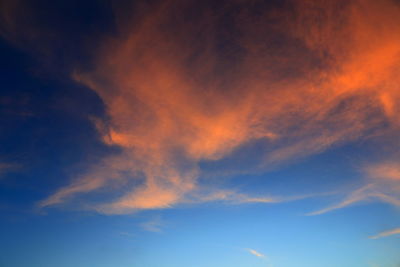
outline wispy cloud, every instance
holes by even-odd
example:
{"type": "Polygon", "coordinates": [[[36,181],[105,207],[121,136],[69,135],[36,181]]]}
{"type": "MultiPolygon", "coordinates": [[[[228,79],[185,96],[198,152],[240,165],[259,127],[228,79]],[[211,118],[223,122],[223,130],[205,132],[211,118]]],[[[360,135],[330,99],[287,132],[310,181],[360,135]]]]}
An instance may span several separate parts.
{"type": "Polygon", "coordinates": [[[264,254],[253,249],[247,248],[246,251],[247,251],[251,254],[257,257],[262,258],[266,258],[266,256],[264,254]]]}
{"type": "Polygon", "coordinates": [[[377,201],[386,203],[397,206],[400,206],[400,200],[395,192],[391,193],[387,192],[386,188],[379,185],[373,184],[368,184],[356,190],[351,192],[340,202],[319,210],[305,214],[308,215],[318,215],[333,211],[339,209],[347,207],[360,202],[373,201],[377,201]]]}
{"type": "Polygon", "coordinates": [[[376,235],[371,236],[368,238],[373,239],[377,239],[390,236],[395,235],[399,235],[400,233],[400,228],[396,228],[394,229],[388,230],[380,233],[376,235]]]}
{"type": "Polygon", "coordinates": [[[101,177],[94,177],[90,176],[83,179],[78,179],[67,187],[63,188],[43,201],[39,202],[39,207],[44,207],[58,204],[63,203],[70,197],[79,193],[83,193],[92,191],[97,189],[101,187],[105,184],[106,180],[101,177]]]}
{"type": "Polygon", "coordinates": [[[387,203],[400,208],[400,200],[399,196],[400,192],[400,166],[398,161],[390,159],[388,160],[366,165],[362,170],[362,172],[369,184],[363,186],[347,194],[342,201],[320,210],[309,213],[308,215],[317,215],[343,208],[361,202],[368,202],[377,201],[387,203]]]}
{"type": "Polygon", "coordinates": [[[189,201],[198,202],[202,202],[221,201],[227,203],[234,204],[257,203],[278,203],[290,200],[288,200],[282,197],[268,196],[251,196],[247,194],[243,193],[239,193],[235,191],[231,190],[216,190],[204,191],[204,190],[195,194],[189,201]]]}
{"type": "Polygon", "coordinates": [[[195,202],[210,202],[217,201],[235,205],[256,203],[273,204],[288,202],[297,201],[305,199],[318,197],[335,194],[332,192],[328,192],[307,194],[294,196],[275,196],[266,194],[266,195],[259,194],[255,195],[243,193],[231,190],[215,190],[209,189],[207,190],[201,190],[193,194],[191,198],[187,199],[188,203],[195,202]]]}
{"type": "Polygon", "coordinates": [[[20,168],[20,166],[19,165],[14,163],[10,163],[0,162],[0,180],[2,177],[2,175],[7,173],[10,172],[14,171],[20,168]]]}
{"type": "Polygon", "coordinates": [[[134,238],[135,236],[135,235],[129,232],[119,232],[119,235],[122,236],[129,238],[134,238]]]}
{"type": "Polygon", "coordinates": [[[140,223],[141,228],[147,231],[152,232],[160,232],[162,231],[162,227],[164,223],[163,222],[161,219],[161,217],[157,216],[159,217],[155,217],[150,220],[147,221],[141,224],[140,223]]]}
{"type": "Polygon", "coordinates": [[[334,210],[343,208],[358,202],[363,201],[364,201],[370,197],[371,195],[370,191],[372,187],[372,185],[367,185],[350,193],[345,199],[338,203],[327,207],[307,214],[305,215],[318,215],[326,213],[334,210]]]}

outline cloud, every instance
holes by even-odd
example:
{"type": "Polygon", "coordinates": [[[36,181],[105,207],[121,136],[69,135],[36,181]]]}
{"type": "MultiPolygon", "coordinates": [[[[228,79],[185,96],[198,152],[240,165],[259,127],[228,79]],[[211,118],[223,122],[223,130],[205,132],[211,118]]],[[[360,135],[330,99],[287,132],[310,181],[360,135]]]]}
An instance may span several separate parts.
{"type": "Polygon", "coordinates": [[[162,230],[163,222],[160,217],[155,217],[150,220],[145,222],[140,225],[144,230],[152,232],[161,232],[162,230]]]}
{"type": "MultiPolygon", "coordinates": [[[[101,190],[117,192],[106,201],[90,205],[97,211],[109,214],[121,214],[147,209],[163,209],[185,202],[202,189],[201,178],[205,175],[201,162],[219,162],[240,155],[249,146],[258,144],[260,152],[252,158],[251,163],[235,166],[233,173],[238,169],[242,172],[264,171],[283,163],[325,151],[332,147],[373,135],[377,130],[395,132],[399,124],[399,108],[400,94],[396,87],[400,82],[400,6],[394,1],[387,0],[379,1],[288,1],[288,5],[266,6],[240,1],[222,1],[215,7],[201,1],[168,1],[141,3],[131,8],[115,9],[116,34],[104,39],[97,45],[95,67],[91,70],[76,68],[71,78],[95,91],[106,105],[108,119],[96,124],[105,144],[119,148],[121,152],[103,159],[100,166],[89,167],[88,171],[41,202],[41,207],[64,204],[77,196],[101,190]]],[[[343,202],[315,213],[319,214],[371,198],[397,203],[396,198],[371,188],[364,188],[351,193],[343,202]]],[[[215,198],[243,202],[277,202],[273,199],[227,194],[215,198]]],[[[7,33],[18,34],[22,29],[13,30],[12,15],[7,15],[7,33]]],[[[198,199],[211,199],[211,191],[198,199]]]]}
{"type": "Polygon", "coordinates": [[[383,202],[400,208],[400,200],[399,196],[400,192],[400,163],[394,158],[398,158],[395,152],[390,159],[365,165],[362,169],[362,174],[367,178],[368,184],[347,194],[344,199],[340,202],[320,210],[309,213],[308,215],[317,215],[326,213],[334,210],[343,208],[360,202],[375,201],[383,202]]]}
{"type": "Polygon", "coordinates": [[[45,207],[47,206],[59,204],[63,202],[70,196],[78,193],[82,193],[91,191],[97,189],[103,185],[105,180],[97,178],[93,178],[93,180],[90,176],[90,178],[86,178],[81,180],[77,180],[77,182],[67,187],[60,190],[45,200],[40,202],[39,205],[41,207],[45,207]]]}
{"type": "Polygon", "coordinates": [[[376,239],[390,236],[395,235],[396,235],[400,234],[400,228],[396,228],[394,229],[393,229],[379,233],[379,234],[372,236],[368,237],[371,239],[376,239]]]}
{"type": "Polygon", "coordinates": [[[396,182],[400,182],[400,166],[399,162],[391,161],[387,161],[389,162],[383,162],[369,166],[366,168],[366,172],[368,176],[374,179],[378,179],[396,182]]]}
{"type": "Polygon", "coordinates": [[[19,164],[12,163],[0,162],[0,179],[1,179],[3,174],[14,171],[20,168],[21,166],[17,165],[19,164]]]}
{"type": "Polygon", "coordinates": [[[136,236],[134,234],[127,232],[121,232],[117,233],[121,236],[123,236],[129,238],[133,238],[136,236]]]}
{"type": "Polygon", "coordinates": [[[247,194],[230,190],[214,190],[207,188],[206,189],[192,194],[191,197],[186,200],[189,203],[208,202],[219,201],[233,205],[257,203],[272,204],[288,202],[303,200],[303,199],[319,197],[333,194],[332,192],[324,193],[317,193],[301,195],[293,196],[289,196],[281,197],[283,196],[261,195],[247,194]]]}
{"type": "Polygon", "coordinates": [[[263,254],[253,249],[248,249],[250,248],[246,249],[248,252],[257,257],[261,258],[265,258],[267,257],[263,254]]]}
{"type": "Polygon", "coordinates": [[[380,185],[374,184],[369,184],[351,192],[340,202],[319,210],[305,214],[308,215],[319,215],[339,209],[347,207],[353,205],[357,203],[371,201],[378,201],[390,204],[396,206],[400,206],[400,198],[398,198],[398,191],[396,190],[394,191],[386,187],[380,185]]]}
{"type": "Polygon", "coordinates": [[[334,210],[343,208],[358,202],[364,201],[366,200],[373,195],[371,192],[372,185],[369,185],[362,187],[350,193],[345,199],[338,203],[316,211],[309,213],[305,215],[318,215],[326,213],[334,210]]]}

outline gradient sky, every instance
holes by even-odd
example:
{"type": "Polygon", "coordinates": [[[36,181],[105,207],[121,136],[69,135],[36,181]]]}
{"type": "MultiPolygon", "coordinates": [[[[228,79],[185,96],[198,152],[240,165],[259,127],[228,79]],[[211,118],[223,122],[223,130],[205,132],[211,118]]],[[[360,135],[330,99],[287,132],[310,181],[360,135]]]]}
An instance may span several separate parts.
{"type": "Polygon", "coordinates": [[[0,0],[0,141],[0,267],[400,267],[400,2],[396,0],[269,0],[143,0],[139,1],[75,0],[0,0]]]}

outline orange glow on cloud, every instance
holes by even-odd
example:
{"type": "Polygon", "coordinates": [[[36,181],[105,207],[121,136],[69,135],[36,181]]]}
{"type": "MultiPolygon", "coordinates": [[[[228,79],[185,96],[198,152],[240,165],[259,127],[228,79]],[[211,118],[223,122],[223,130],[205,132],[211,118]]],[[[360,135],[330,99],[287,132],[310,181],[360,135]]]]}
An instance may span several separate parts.
{"type": "MultiPolygon", "coordinates": [[[[255,140],[268,142],[269,148],[252,169],[261,170],[282,162],[320,152],[332,146],[360,138],[385,121],[394,129],[398,124],[398,113],[400,74],[400,6],[393,1],[293,1],[294,9],[272,9],[259,16],[250,16],[250,5],[239,1],[231,3],[242,7],[233,26],[239,33],[231,38],[241,52],[231,52],[229,47],[221,49],[217,40],[223,32],[218,32],[218,15],[211,8],[197,12],[201,15],[189,19],[176,14],[194,7],[194,2],[165,1],[160,6],[149,8],[143,7],[143,16],[134,20],[120,18],[120,35],[104,41],[98,54],[97,68],[91,72],[75,72],[74,78],[97,92],[106,105],[110,122],[99,127],[105,143],[123,148],[121,154],[104,160],[101,167],[95,167],[71,185],[61,189],[41,204],[47,206],[63,202],[75,194],[93,191],[112,183],[123,184],[127,172],[133,177],[145,176],[144,180],[130,192],[111,202],[95,208],[104,213],[123,213],[143,209],[165,208],[186,201],[186,197],[200,188],[198,177],[202,175],[199,162],[205,160],[219,160],[236,153],[238,149],[255,140]],[[272,43],[283,37],[286,43],[277,46],[272,43]],[[228,57],[236,57],[231,63],[228,57]]],[[[384,169],[390,179],[397,179],[397,170],[384,169]]]]}
{"type": "Polygon", "coordinates": [[[382,179],[394,181],[400,181],[400,166],[398,162],[385,162],[371,166],[367,167],[367,172],[370,177],[378,179],[382,179]]]}

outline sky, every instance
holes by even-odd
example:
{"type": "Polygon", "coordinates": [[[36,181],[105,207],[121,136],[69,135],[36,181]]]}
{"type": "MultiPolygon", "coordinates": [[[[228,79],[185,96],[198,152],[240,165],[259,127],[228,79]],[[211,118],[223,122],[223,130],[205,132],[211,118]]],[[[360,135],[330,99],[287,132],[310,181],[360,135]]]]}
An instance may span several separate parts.
{"type": "Polygon", "coordinates": [[[0,0],[0,267],[306,267],[400,267],[400,2],[396,0],[218,0],[140,0],[136,1],[80,0],[0,0]]]}

